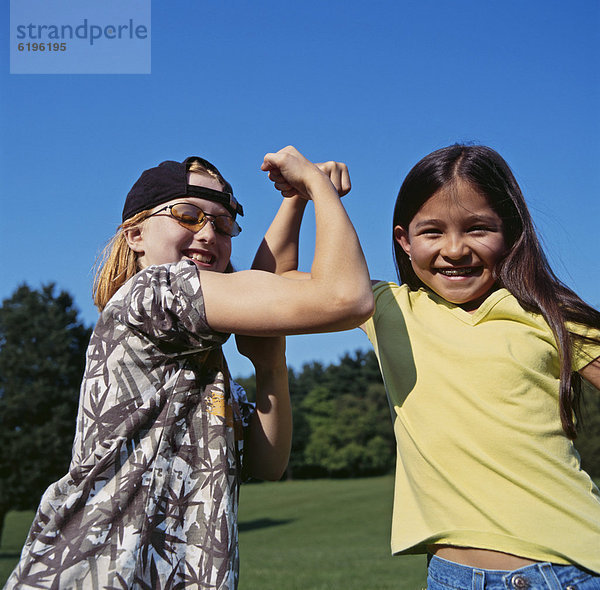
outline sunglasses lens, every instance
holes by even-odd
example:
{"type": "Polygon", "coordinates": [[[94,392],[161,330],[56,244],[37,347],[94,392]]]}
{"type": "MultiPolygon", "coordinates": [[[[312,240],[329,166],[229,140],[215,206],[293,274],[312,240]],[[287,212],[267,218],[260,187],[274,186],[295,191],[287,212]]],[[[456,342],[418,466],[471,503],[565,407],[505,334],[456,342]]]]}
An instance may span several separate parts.
{"type": "Polygon", "coordinates": [[[231,216],[225,215],[211,215],[207,216],[199,207],[189,203],[178,203],[170,208],[172,216],[180,223],[194,231],[198,231],[205,226],[206,222],[210,219],[216,231],[229,236],[235,236],[239,234],[241,229],[237,223],[231,216]]]}
{"type": "Polygon", "coordinates": [[[189,226],[197,226],[198,229],[205,225],[207,219],[203,211],[194,205],[181,203],[183,204],[178,204],[171,207],[171,214],[180,222],[189,226]]]}
{"type": "Polygon", "coordinates": [[[214,224],[217,231],[224,234],[231,236],[236,235],[234,228],[237,224],[235,222],[232,217],[226,216],[215,216],[214,219],[214,224]]]}

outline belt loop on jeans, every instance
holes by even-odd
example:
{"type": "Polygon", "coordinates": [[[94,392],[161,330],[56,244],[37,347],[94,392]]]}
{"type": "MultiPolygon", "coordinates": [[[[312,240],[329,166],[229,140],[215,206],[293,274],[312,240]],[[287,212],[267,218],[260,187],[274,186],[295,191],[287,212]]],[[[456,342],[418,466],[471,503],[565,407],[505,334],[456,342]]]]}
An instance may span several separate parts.
{"type": "Polygon", "coordinates": [[[477,569],[473,569],[472,580],[472,590],[484,590],[485,580],[485,573],[482,571],[477,569]]]}
{"type": "Polygon", "coordinates": [[[554,590],[561,590],[562,588],[561,584],[556,575],[551,564],[549,563],[543,563],[538,566],[547,584],[549,589],[554,590]]]}

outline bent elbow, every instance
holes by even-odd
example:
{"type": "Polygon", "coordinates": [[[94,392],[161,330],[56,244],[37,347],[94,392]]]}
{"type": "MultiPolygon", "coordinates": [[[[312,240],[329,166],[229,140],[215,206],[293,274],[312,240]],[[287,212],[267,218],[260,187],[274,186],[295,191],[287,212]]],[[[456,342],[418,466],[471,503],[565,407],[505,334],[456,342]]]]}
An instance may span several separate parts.
{"type": "Polygon", "coordinates": [[[278,465],[272,465],[274,464],[266,465],[254,466],[249,469],[248,475],[256,479],[264,481],[279,481],[284,475],[286,471],[288,463],[286,460],[285,462],[278,465]]]}
{"type": "Polygon", "coordinates": [[[358,327],[371,317],[374,311],[374,300],[372,291],[369,287],[369,291],[356,291],[353,293],[342,294],[335,302],[333,312],[337,316],[336,321],[337,329],[350,329],[358,327]]]}
{"type": "Polygon", "coordinates": [[[374,298],[371,289],[369,292],[363,296],[357,304],[356,310],[355,321],[355,328],[361,325],[369,319],[373,315],[375,308],[374,298]]]}

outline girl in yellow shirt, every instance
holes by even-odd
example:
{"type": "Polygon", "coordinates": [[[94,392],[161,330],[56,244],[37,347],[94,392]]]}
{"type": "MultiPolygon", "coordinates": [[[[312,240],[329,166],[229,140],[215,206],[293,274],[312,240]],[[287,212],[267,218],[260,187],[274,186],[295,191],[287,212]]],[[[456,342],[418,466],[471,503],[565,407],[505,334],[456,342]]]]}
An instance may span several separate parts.
{"type": "MultiPolygon", "coordinates": [[[[429,590],[525,589],[533,590],[600,589],[600,491],[581,467],[574,443],[581,377],[600,388],[600,315],[557,279],[546,260],[521,191],[507,163],[493,150],[484,146],[452,145],[429,154],[412,168],[400,189],[393,216],[393,243],[400,285],[374,282],[376,308],[373,317],[362,326],[374,345],[393,410],[398,452],[391,547],[394,553],[430,553],[428,584],[429,590]]],[[[287,199],[266,237],[269,251],[276,254],[271,270],[282,274],[292,270],[304,202],[287,199]]]]}

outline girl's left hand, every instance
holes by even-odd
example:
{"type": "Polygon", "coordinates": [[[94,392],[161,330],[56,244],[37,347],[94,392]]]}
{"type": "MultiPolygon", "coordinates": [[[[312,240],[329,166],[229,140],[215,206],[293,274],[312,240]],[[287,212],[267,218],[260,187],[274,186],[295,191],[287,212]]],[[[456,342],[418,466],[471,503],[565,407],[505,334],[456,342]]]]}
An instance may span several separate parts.
{"type": "Polygon", "coordinates": [[[351,183],[348,168],[345,163],[332,161],[326,161],[328,162],[314,164],[328,176],[334,186],[340,197],[342,197],[349,193],[351,189],[351,183]]]}
{"type": "MultiPolygon", "coordinates": [[[[329,161],[321,163],[313,164],[330,179],[330,180],[341,198],[351,190],[351,184],[347,165],[341,162],[329,161]]],[[[286,198],[300,197],[308,201],[309,197],[300,190],[288,182],[286,180],[279,170],[270,169],[269,174],[269,178],[274,183],[274,187],[281,192],[282,196],[286,198]]]]}
{"type": "Polygon", "coordinates": [[[286,340],[284,336],[266,337],[257,337],[235,334],[237,349],[242,355],[248,358],[257,369],[261,368],[270,369],[285,363],[286,340]]]}

